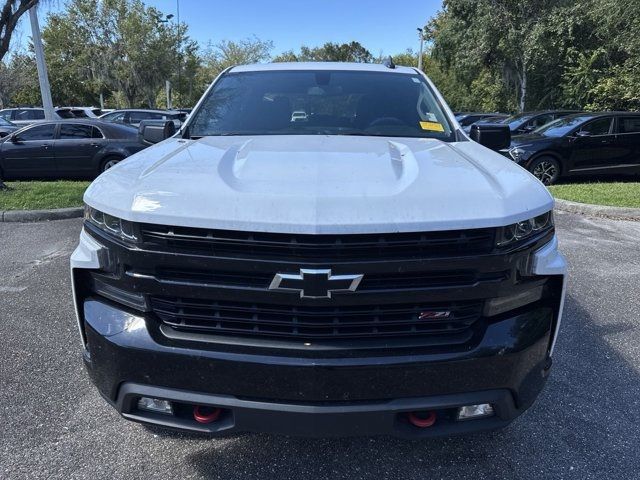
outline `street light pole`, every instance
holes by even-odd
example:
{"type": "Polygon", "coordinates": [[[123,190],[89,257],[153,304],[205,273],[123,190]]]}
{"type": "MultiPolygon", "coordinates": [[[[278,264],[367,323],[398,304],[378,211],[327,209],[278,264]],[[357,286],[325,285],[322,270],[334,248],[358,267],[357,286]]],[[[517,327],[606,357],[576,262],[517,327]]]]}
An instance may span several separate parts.
{"type": "Polygon", "coordinates": [[[421,28],[417,28],[420,40],[419,54],[418,61],[418,69],[422,71],[423,55],[423,46],[424,38],[423,29],[421,28]]]}
{"type": "Polygon", "coordinates": [[[45,59],[37,14],[36,8],[34,5],[29,11],[32,34],[32,38],[34,46],[39,82],[40,87],[45,119],[50,120],[54,120],[54,113],[50,87],[45,59]]]}

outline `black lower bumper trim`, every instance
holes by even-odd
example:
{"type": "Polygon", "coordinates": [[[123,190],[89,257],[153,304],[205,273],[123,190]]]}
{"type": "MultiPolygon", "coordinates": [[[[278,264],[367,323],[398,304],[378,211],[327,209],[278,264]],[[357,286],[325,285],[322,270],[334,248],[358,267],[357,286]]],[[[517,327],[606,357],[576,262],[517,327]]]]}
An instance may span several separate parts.
{"type": "Polygon", "coordinates": [[[517,313],[490,324],[476,348],[461,352],[334,358],[311,358],[214,351],[160,344],[151,336],[144,319],[103,302],[88,299],[85,303],[85,327],[88,343],[84,360],[92,379],[104,397],[128,419],[145,423],[214,434],[250,431],[319,437],[387,434],[410,438],[455,434],[503,427],[529,407],[543,388],[549,371],[548,349],[553,318],[551,308],[538,307],[517,313]],[[177,415],[170,416],[137,410],[137,400],[141,395],[175,401],[177,415]],[[461,422],[454,420],[457,407],[490,402],[495,408],[495,416],[461,422]],[[193,419],[193,407],[199,405],[225,409],[219,420],[210,424],[200,424],[193,419]],[[437,410],[437,420],[434,426],[421,429],[407,422],[407,412],[437,410]]]}
{"type": "Polygon", "coordinates": [[[225,435],[244,432],[255,432],[314,437],[337,437],[371,435],[391,435],[408,439],[467,433],[502,428],[508,424],[522,412],[516,408],[512,394],[507,390],[494,390],[419,398],[408,398],[384,401],[343,404],[315,404],[279,403],[249,400],[229,396],[205,394],[130,383],[126,383],[121,386],[116,404],[118,411],[127,419],[147,424],[216,435],[225,435]],[[174,415],[157,414],[137,409],[137,400],[142,396],[169,400],[182,407],[181,412],[174,415]],[[455,417],[458,407],[481,403],[492,403],[495,412],[494,416],[457,422],[455,417]],[[223,413],[216,422],[205,424],[197,423],[188,412],[197,405],[223,408],[223,413]],[[436,424],[427,428],[421,428],[411,425],[407,419],[407,413],[417,411],[435,411],[437,416],[436,424]]]}

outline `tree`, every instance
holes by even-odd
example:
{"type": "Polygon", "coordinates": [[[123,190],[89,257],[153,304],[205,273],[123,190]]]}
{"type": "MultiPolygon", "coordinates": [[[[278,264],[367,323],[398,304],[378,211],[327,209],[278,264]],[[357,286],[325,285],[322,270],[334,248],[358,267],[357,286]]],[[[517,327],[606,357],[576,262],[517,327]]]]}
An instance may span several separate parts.
{"type": "Polygon", "coordinates": [[[584,12],[584,0],[445,0],[443,9],[428,25],[427,31],[429,39],[433,44],[433,53],[447,71],[451,71],[470,89],[473,82],[484,76],[487,80],[499,82],[501,88],[491,89],[493,95],[506,96],[491,103],[506,105],[517,105],[518,109],[554,107],[564,103],[562,77],[571,47],[577,45],[588,45],[591,20],[584,12]]]}
{"type": "Polygon", "coordinates": [[[27,54],[13,54],[8,62],[0,62],[0,108],[5,108],[10,105],[21,104],[25,105],[36,104],[40,101],[40,93],[36,66],[34,56],[27,54]]]}
{"type": "Polygon", "coordinates": [[[0,61],[2,60],[9,49],[11,38],[20,17],[30,9],[38,4],[38,0],[4,0],[2,4],[2,9],[0,12],[0,61]]]}
{"type": "Polygon", "coordinates": [[[565,71],[562,77],[563,83],[562,87],[566,103],[571,106],[580,108],[584,105],[588,104],[593,100],[595,87],[602,75],[602,67],[606,61],[604,57],[606,52],[604,48],[600,47],[592,51],[583,52],[572,47],[565,71]]]}
{"type": "Polygon", "coordinates": [[[227,68],[233,66],[238,65],[258,63],[268,60],[273,48],[273,42],[260,40],[256,37],[252,37],[235,41],[223,40],[215,44],[208,43],[202,58],[204,70],[203,72],[207,79],[206,83],[210,83],[217,75],[227,68]]]}
{"type": "Polygon", "coordinates": [[[338,44],[329,42],[320,47],[311,48],[306,46],[302,46],[299,53],[288,51],[276,56],[273,60],[274,62],[287,61],[319,61],[323,62],[327,61],[369,63],[375,59],[370,52],[358,42],[353,41],[349,43],[338,44]]]}
{"type": "Polygon", "coordinates": [[[592,22],[594,42],[589,45],[588,55],[593,55],[599,49],[603,51],[602,57],[604,61],[599,66],[601,73],[595,80],[590,92],[588,108],[593,109],[623,109],[636,110],[640,109],[640,82],[638,82],[638,72],[640,72],[640,3],[636,0],[584,0],[586,9],[592,22]]]}
{"type": "Polygon", "coordinates": [[[57,103],[66,104],[84,103],[96,104],[100,93],[108,93],[114,98],[122,100],[130,107],[144,104],[154,108],[158,91],[164,88],[165,81],[174,79],[180,66],[181,51],[192,51],[196,44],[188,38],[186,25],[168,24],[159,10],[144,5],[141,0],[71,0],[63,13],[50,15],[43,36],[54,98],[57,103]]]}

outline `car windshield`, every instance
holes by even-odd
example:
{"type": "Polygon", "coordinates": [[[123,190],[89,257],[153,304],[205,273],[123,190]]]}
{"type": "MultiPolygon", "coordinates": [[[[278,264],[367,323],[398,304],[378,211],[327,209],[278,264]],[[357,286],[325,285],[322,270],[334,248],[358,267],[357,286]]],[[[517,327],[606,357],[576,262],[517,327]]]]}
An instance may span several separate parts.
{"type": "Polygon", "coordinates": [[[516,128],[523,123],[524,123],[535,116],[529,113],[522,113],[520,114],[513,115],[495,122],[496,123],[505,124],[509,125],[510,129],[516,128]]]}
{"type": "Polygon", "coordinates": [[[230,73],[223,76],[214,86],[198,109],[193,113],[189,126],[190,137],[225,135],[351,135],[437,138],[446,141],[454,141],[453,130],[429,86],[420,75],[385,72],[306,70],[302,71],[275,71],[230,73]]]}
{"type": "Polygon", "coordinates": [[[13,124],[4,118],[2,117],[0,117],[0,125],[3,126],[13,126],[13,124]]]}
{"type": "Polygon", "coordinates": [[[540,127],[534,131],[534,133],[549,137],[560,137],[567,134],[583,123],[593,118],[593,116],[587,115],[579,115],[577,116],[569,116],[561,118],[540,127]]]}

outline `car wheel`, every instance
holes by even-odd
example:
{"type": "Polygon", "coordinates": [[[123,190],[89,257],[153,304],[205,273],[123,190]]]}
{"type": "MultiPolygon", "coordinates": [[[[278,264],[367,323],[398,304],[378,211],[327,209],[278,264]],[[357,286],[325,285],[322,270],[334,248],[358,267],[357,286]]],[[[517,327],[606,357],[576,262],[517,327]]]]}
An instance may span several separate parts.
{"type": "Polygon", "coordinates": [[[118,163],[123,160],[122,158],[118,157],[109,157],[102,162],[100,170],[100,173],[104,172],[109,169],[116,165],[118,163]]]}
{"type": "Polygon", "coordinates": [[[529,171],[545,185],[552,185],[557,182],[560,176],[561,168],[560,163],[555,158],[546,156],[536,159],[529,167],[529,171]]]}

